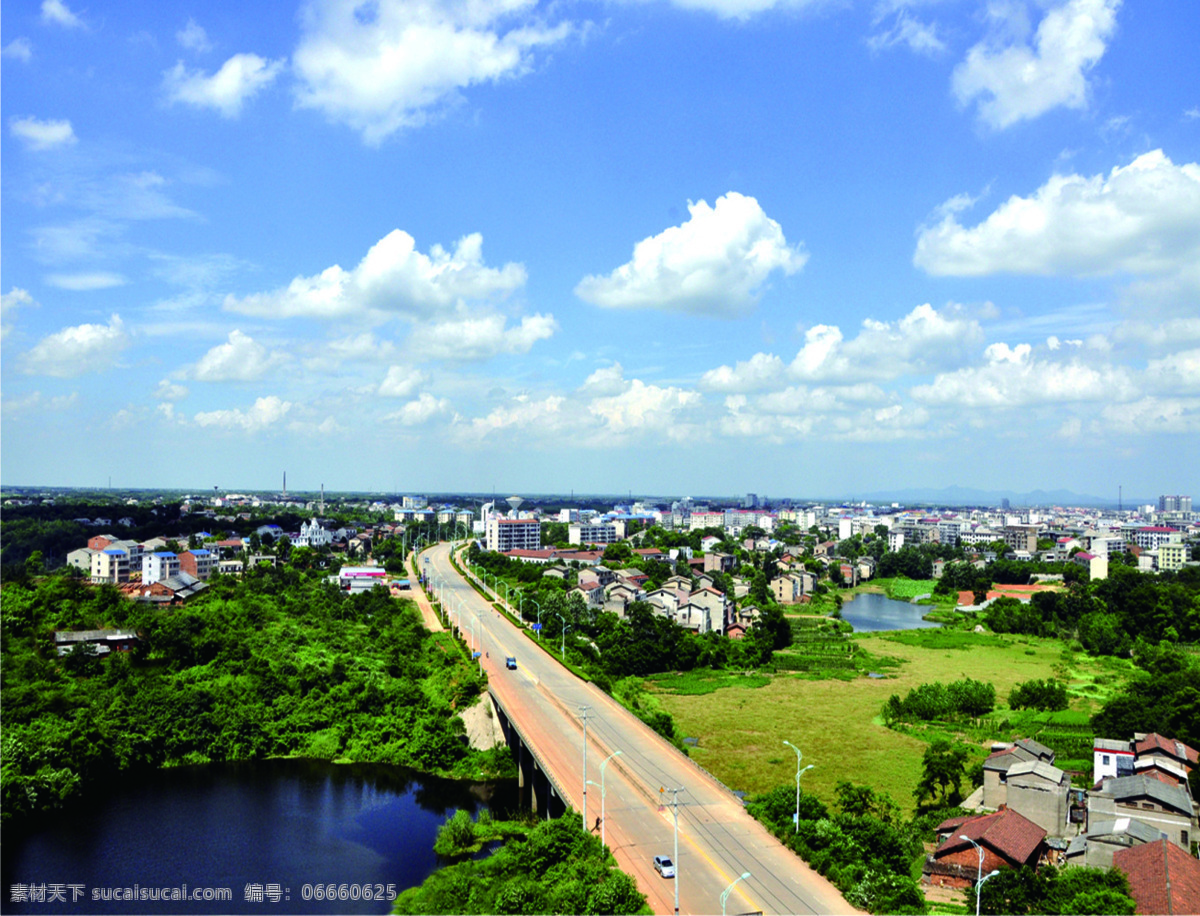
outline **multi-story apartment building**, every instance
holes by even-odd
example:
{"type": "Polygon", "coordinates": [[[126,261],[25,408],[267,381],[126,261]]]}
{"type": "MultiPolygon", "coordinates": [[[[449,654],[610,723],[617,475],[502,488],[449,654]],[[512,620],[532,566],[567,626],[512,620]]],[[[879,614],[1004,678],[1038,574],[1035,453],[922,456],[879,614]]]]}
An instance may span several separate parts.
{"type": "Polygon", "coordinates": [[[96,583],[118,584],[129,581],[129,556],[127,551],[119,548],[108,547],[92,553],[91,562],[91,580],[96,583]]]}
{"type": "Polygon", "coordinates": [[[196,548],[179,554],[179,569],[203,581],[207,581],[210,577],[214,568],[215,561],[212,553],[205,549],[196,548]]]}
{"type": "Polygon", "coordinates": [[[1187,560],[1187,545],[1181,541],[1162,542],[1157,549],[1158,559],[1158,569],[1164,571],[1176,571],[1183,568],[1187,560]]]}
{"type": "Polygon", "coordinates": [[[1184,495],[1161,495],[1158,500],[1158,512],[1192,512],[1192,497],[1184,495]]]}
{"type": "Polygon", "coordinates": [[[178,556],[171,552],[161,551],[144,555],[142,563],[142,584],[149,585],[164,580],[180,571],[180,565],[178,556]]]}
{"type": "Polygon", "coordinates": [[[725,522],[725,514],[721,512],[692,512],[690,516],[689,525],[689,530],[698,530],[709,527],[713,527],[723,529],[725,522]]]}
{"type": "Polygon", "coordinates": [[[486,527],[486,548],[491,551],[505,552],[518,549],[536,550],[540,548],[540,522],[533,518],[503,518],[492,515],[488,520],[486,527]]]}
{"type": "Polygon", "coordinates": [[[611,523],[576,523],[568,524],[568,540],[570,544],[578,545],[587,544],[607,544],[619,541],[621,536],[618,532],[618,526],[611,523]]]}
{"type": "Polygon", "coordinates": [[[1158,548],[1161,544],[1181,539],[1181,533],[1176,529],[1163,526],[1145,526],[1136,529],[1133,534],[1134,543],[1145,550],[1153,550],[1158,548]]]}
{"type": "Polygon", "coordinates": [[[1037,539],[1038,529],[1036,525],[1007,525],[1003,530],[1002,538],[1013,551],[1025,551],[1031,554],[1035,553],[1037,549],[1037,539]]]}

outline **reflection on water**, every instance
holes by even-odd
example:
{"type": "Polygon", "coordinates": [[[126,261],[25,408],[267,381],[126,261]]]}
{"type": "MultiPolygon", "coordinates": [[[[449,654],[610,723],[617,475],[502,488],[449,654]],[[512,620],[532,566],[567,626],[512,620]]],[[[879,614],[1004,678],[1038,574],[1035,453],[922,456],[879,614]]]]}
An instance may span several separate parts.
{"type": "Polygon", "coordinates": [[[394,885],[395,892],[420,883],[439,864],[432,848],[437,829],[455,807],[474,811],[484,802],[499,812],[514,810],[516,784],[478,785],[439,779],[402,768],[367,765],[334,765],[322,761],[276,760],[182,768],[141,774],[91,789],[87,802],[17,841],[6,834],[3,861],[3,908],[5,913],[245,913],[280,916],[286,913],[385,913],[391,909],[389,900],[306,900],[305,885],[394,885]],[[198,888],[230,888],[233,898],[219,901],[159,901],[137,898],[186,885],[190,894],[198,888]],[[136,889],[134,900],[108,900],[108,888],[136,889]],[[40,897],[44,884],[46,901],[60,894],[65,900],[53,902],[16,901],[13,894],[40,897]]]}
{"type": "Polygon", "coordinates": [[[922,620],[922,616],[931,609],[927,606],[893,600],[880,593],[860,593],[851,600],[845,603],[842,609],[842,618],[850,622],[858,632],[863,632],[936,627],[940,624],[922,620]]]}

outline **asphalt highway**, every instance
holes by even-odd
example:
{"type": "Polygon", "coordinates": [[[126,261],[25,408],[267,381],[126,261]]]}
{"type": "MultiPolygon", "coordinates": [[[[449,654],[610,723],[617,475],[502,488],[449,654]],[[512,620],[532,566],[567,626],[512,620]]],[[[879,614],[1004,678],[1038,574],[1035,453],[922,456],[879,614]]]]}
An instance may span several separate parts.
{"type": "MultiPolygon", "coordinates": [[[[857,912],[828,881],[813,871],[746,813],[740,801],[725,787],[599,689],[577,678],[530,640],[529,635],[491,607],[450,564],[448,544],[438,544],[423,552],[420,565],[460,625],[464,638],[488,655],[481,660],[494,692],[530,742],[537,757],[564,790],[568,804],[579,812],[584,808],[582,707],[587,707],[587,774],[586,823],[592,829],[601,813],[601,762],[615,752],[604,773],[604,836],[621,867],[635,878],[656,913],[669,915],[675,911],[675,881],[660,877],[652,866],[655,855],[675,856],[671,789],[682,789],[678,794],[678,900],[681,914],[722,913],[721,893],[745,872],[750,875],[737,883],[726,901],[726,913],[816,914],[857,912]],[[517,657],[517,671],[505,669],[505,656],[517,657]]],[[[544,648],[558,652],[561,623],[543,619],[544,648]]]]}

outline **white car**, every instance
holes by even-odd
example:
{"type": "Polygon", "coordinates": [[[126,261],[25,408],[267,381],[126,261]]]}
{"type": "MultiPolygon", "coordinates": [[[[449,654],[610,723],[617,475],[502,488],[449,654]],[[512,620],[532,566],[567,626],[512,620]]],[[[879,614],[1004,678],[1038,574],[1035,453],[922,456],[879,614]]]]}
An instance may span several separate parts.
{"type": "Polygon", "coordinates": [[[671,859],[666,856],[655,856],[653,862],[655,870],[664,878],[675,878],[675,867],[671,859]]]}

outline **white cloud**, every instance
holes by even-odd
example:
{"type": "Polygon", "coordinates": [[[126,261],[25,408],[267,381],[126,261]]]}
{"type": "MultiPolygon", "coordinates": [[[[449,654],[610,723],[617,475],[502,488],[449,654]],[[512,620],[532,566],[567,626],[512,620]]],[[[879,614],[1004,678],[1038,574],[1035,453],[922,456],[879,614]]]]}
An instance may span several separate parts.
{"type": "Polygon", "coordinates": [[[10,133],[19,139],[31,150],[41,151],[74,144],[78,141],[69,120],[42,120],[32,117],[10,119],[10,133]]]}
{"type": "Polygon", "coordinates": [[[1146,397],[1134,402],[1111,404],[1102,409],[1100,420],[1095,424],[1097,430],[1128,435],[1141,435],[1190,433],[1200,431],[1200,398],[1164,398],[1146,397]]]}
{"type": "Polygon", "coordinates": [[[550,338],[559,327],[552,315],[537,314],[523,317],[519,325],[509,328],[503,315],[492,314],[444,321],[432,324],[422,324],[415,326],[408,340],[408,348],[415,357],[456,361],[483,361],[502,354],[522,354],[528,352],[537,341],[550,338]]]}
{"type": "Polygon", "coordinates": [[[1089,366],[1077,358],[1063,361],[1037,358],[1028,343],[1012,347],[1002,342],[990,345],[984,352],[986,364],[938,375],[931,384],[915,386],[910,393],[915,400],[933,405],[949,405],[972,408],[1022,407],[1026,405],[1128,400],[1138,393],[1130,371],[1120,366],[1089,366]]]}
{"type": "MultiPolygon", "coordinates": [[[[977,101],[980,118],[994,129],[1003,129],[1019,121],[1034,118],[1060,105],[1079,110],[1087,106],[1087,73],[1099,62],[1115,29],[1120,0],[1067,0],[1046,13],[1030,43],[1022,36],[1013,42],[1010,34],[999,40],[989,40],[973,46],[952,76],[953,91],[962,106],[977,101]]],[[[1003,31],[1011,32],[1013,24],[1009,7],[993,6],[991,10],[1005,18],[1003,31]]],[[[1017,7],[1015,16],[1024,18],[1024,7],[1017,7]]]]}
{"type": "Polygon", "coordinates": [[[202,382],[257,381],[288,360],[284,353],[273,352],[235,328],[229,335],[227,341],[212,348],[201,358],[189,372],[190,377],[202,382]]]}
{"type": "Polygon", "coordinates": [[[579,389],[581,394],[592,396],[608,396],[620,394],[627,388],[628,384],[624,377],[622,364],[615,362],[612,366],[599,368],[591,373],[579,389]]]}
{"type": "Polygon", "coordinates": [[[1166,390],[1190,393],[1200,392],[1200,348],[1171,354],[1162,358],[1150,360],[1147,366],[1146,375],[1148,384],[1159,390],[1166,390]]]}
{"type": "Polygon", "coordinates": [[[610,308],[653,308],[729,318],[744,314],[754,306],[767,279],[777,269],[789,275],[801,270],[808,258],[801,245],[789,247],[779,224],[765,215],[755,198],[729,191],[711,207],[704,201],[688,204],[691,219],[635,244],[632,260],[605,276],[587,276],[576,286],[575,295],[593,304],[610,308]]]}
{"type": "Polygon", "coordinates": [[[497,270],[483,265],[481,234],[471,234],[461,239],[452,253],[435,244],[427,256],[415,250],[415,239],[397,228],[374,245],[355,269],[347,271],[335,265],[312,277],[296,277],[286,288],[240,298],[227,296],[224,306],[228,310],[270,318],[306,317],[336,319],[358,315],[428,317],[461,299],[481,299],[506,295],[524,285],[527,275],[523,266],[512,262],[497,270]]]}
{"type": "Polygon", "coordinates": [[[28,38],[22,37],[18,37],[11,42],[0,51],[0,55],[18,60],[24,63],[28,63],[32,58],[32,44],[28,38]]]}
{"type": "Polygon", "coordinates": [[[237,117],[246,101],[274,81],[284,67],[284,60],[268,61],[254,54],[241,53],[230,57],[214,75],[208,76],[200,71],[189,71],[181,61],[164,74],[164,87],[169,102],[180,102],[194,107],[215,109],[226,118],[237,117]]]}
{"type": "Polygon", "coordinates": [[[437,415],[445,413],[449,410],[449,402],[445,399],[437,398],[427,392],[422,392],[419,397],[405,404],[397,411],[384,416],[383,420],[395,420],[406,426],[413,426],[423,424],[437,415]]]}
{"type": "MultiPolygon", "coordinates": [[[[938,35],[936,25],[932,23],[925,23],[916,18],[907,10],[902,8],[895,13],[894,21],[891,27],[867,37],[867,45],[873,51],[881,51],[903,44],[915,53],[931,56],[944,52],[947,46],[938,35]]],[[[885,17],[877,16],[873,25],[879,26],[885,17]]]]}
{"type": "Polygon", "coordinates": [[[825,4],[828,0],[671,0],[672,4],[681,9],[699,11],[713,14],[723,19],[745,21],[755,15],[775,9],[786,10],[800,10],[825,4]]]}
{"type": "MultiPolygon", "coordinates": [[[[1200,105],[1189,109],[1184,112],[1184,118],[1187,120],[1191,120],[1200,119],[1200,105]]],[[[19,42],[22,39],[18,39],[19,42]]]]}
{"type": "Polygon", "coordinates": [[[397,130],[422,124],[469,86],[523,75],[533,67],[533,50],[560,42],[572,31],[568,25],[547,26],[534,18],[535,0],[473,0],[469,2],[378,0],[370,5],[368,14],[359,0],[311,0],[302,13],[303,36],[291,59],[299,81],[296,92],[298,105],[319,110],[330,119],[360,131],[366,143],[377,144],[397,130]]]}
{"type": "Polygon", "coordinates": [[[228,409],[197,413],[193,419],[199,426],[232,429],[241,429],[250,433],[257,432],[279,423],[291,409],[292,404],[273,395],[258,398],[250,409],[243,411],[239,409],[228,409]]]}
{"type": "Polygon", "coordinates": [[[784,377],[785,369],[784,363],[779,357],[772,354],[757,353],[747,361],[738,362],[734,367],[722,366],[704,373],[700,381],[700,387],[708,390],[720,392],[743,392],[774,386],[784,377]]]}
{"type": "Polygon", "coordinates": [[[66,328],[44,338],[22,357],[23,368],[26,373],[64,378],[78,376],[89,372],[102,371],[113,367],[121,351],[128,346],[129,340],[120,317],[114,313],[107,325],[85,324],[66,328]]]}
{"type": "Polygon", "coordinates": [[[176,33],[176,39],[181,46],[199,53],[203,53],[212,50],[212,45],[204,28],[197,23],[190,16],[185,26],[176,33]]]}
{"type": "Polygon", "coordinates": [[[159,383],[154,393],[155,400],[170,402],[181,400],[189,394],[188,389],[184,386],[173,382],[167,379],[162,379],[159,383]]]}
{"type": "Polygon", "coordinates": [[[395,365],[389,368],[386,376],[379,386],[377,394],[382,397],[392,397],[397,398],[408,397],[422,384],[427,380],[427,376],[422,372],[412,367],[395,365]]]}
{"type": "Polygon", "coordinates": [[[10,330],[10,321],[17,308],[37,307],[38,304],[26,290],[15,286],[7,293],[0,295],[0,338],[6,337],[10,330]]]}
{"type": "Polygon", "coordinates": [[[41,415],[48,411],[64,411],[75,405],[78,400],[78,392],[48,398],[44,397],[40,391],[35,390],[26,395],[4,400],[1,412],[5,418],[11,419],[24,414],[36,412],[41,415]]]}
{"type": "Polygon", "coordinates": [[[59,25],[70,28],[81,28],[84,24],[80,18],[61,0],[42,0],[41,7],[41,18],[43,22],[59,25]]]}
{"type": "Polygon", "coordinates": [[[1107,176],[1054,175],[1030,197],[1012,196],[981,223],[971,228],[963,227],[952,213],[920,233],[913,263],[934,275],[981,276],[999,272],[1030,274],[1104,275],[1119,271],[1141,274],[1171,275],[1184,270],[1195,271],[1200,259],[1200,165],[1192,163],[1177,166],[1159,150],[1141,155],[1127,166],[1114,168],[1107,176]]]}
{"type": "Polygon", "coordinates": [[[671,436],[674,416],[680,411],[699,405],[703,399],[699,393],[672,386],[664,387],[646,384],[638,378],[629,382],[625,391],[619,394],[593,398],[588,408],[592,414],[603,419],[608,431],[619,434],[638,429],[652,429],[666,437],[671,436]]]}
{"type": "Polygon", "coordinates": [[[573,419],[571,415],[574,409],[564,410],[567,399],[559,395],[551,395],[541,399],[533,399],[526,396],[518,396],[509,403],[495,408],[485,416],[472,419],[466,429],[467,438],[481,440],[496,432],[508,429],[521,429],[535,427],[543,434],[551,435],[561,430],[573,419]]]}
{"type": "Polygon", "coordinates": [[[1112,335],[1118,342],[1138,344],[1154,349],[1170,348],[1181,344],[1200,341],[1200,317],[1189,317],[1169,320],[1161,323],[1151,323],[1140,321],[1127,321],[1116,327],[1112,335]]]}
{"type": "Polygon", "coordinates": [[[70,291],[90,291],[121,286],[126,283],[125,278],[118,274],[107,272],[94,272],[78,274],[53,274],[45,276],[45,282],[54,287],[70,291]]]}

